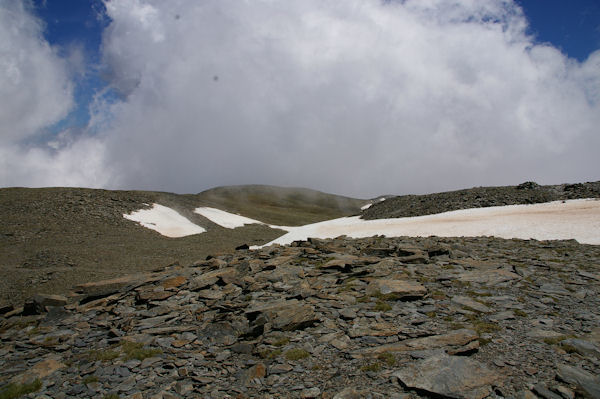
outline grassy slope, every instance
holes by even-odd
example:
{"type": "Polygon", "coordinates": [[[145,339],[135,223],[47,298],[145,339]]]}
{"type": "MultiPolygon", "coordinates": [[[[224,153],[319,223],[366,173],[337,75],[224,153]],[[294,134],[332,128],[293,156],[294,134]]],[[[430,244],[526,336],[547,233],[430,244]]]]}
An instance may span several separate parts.
{"type": "Polygon", "coordinates": [[[364,202],[301,189],[279,189],[275,187],[247,186],[214,189],[197,195],[181,195],[157,192],[96,190],[77,188],[45,188],[41,189],[11,188],[0,189],[0,272],[3,277],[0,281],[0,304],[11,303],[18,305],[34,293],[65,293],[74,285],[82,282],[110,278],[135,272],[157,269],[177,262],[182,265],[188,265],[211,254],[231,250],[241,244],[264,244],[285,233],[259,225],[250,225],[232,230],[223,228],[194,213],[197,206],[213,206],[272,223],[293,225],[313,222],[358,212],[358,207],[364,202]],[[180,238],[168,238],[123,218],[123,214],[146,207],[154,202],[171,207],[195,223],[206,228],[206,233],[180,238]]]}
{"type": "Polygon", "coordinates": [[[266,223],[287,226],[297,226],[360,213],[360,208],[367,201],[323,193],[318,191],[300,188],[287,188],[259,185],[248,185],[246,186],[236,186],[220,187],[205,191],[197,195],[198,199],[205,204],[262,221],[266,223]]]}

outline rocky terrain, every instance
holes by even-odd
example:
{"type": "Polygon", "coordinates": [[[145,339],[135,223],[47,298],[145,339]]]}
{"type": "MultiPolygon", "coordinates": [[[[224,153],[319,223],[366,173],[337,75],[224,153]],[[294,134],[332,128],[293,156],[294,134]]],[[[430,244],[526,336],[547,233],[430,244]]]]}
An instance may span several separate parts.
{"type": "Polygon", "coordinates": [[[562,399],[600,398],[600,248],[571,241],[506,240],[490,238],[373,238],[354,240],[342,237],[331,240],[308,240],[285,247],[273,246],[254,251],[242,249],[187,266],[169,266],[162,271],[82,284],[70,295],[37,295],[19,308],[4,307],[0,312],[0,399],[26,395],[31,398],[314,398],[528,398],[562,399]]]}
{"type": "Polygon", "coordinates": [[[463,209],[510,205],[541,203],[554,201],[585,198],[600,198],[600,181],[595,182],[541,186],[534,182],[526,182],[516,186],[488,187],[477,187],[469,189],[422,195],[408,195],[389,198],[381,202],[376,202],[362,213],[361,218],[369,220],[376,219],[421,216],[463,209]]]}
{"type": "Polygon", "coordinates": [[[137,272],[149,271],[173,264],[189,264],[210,254],[231,250],[242,244],[261,245],[285,233],[262,225],[249,225],[235,229],[226,229],[193,212],[196,207],[213,206],[232,212],[243,211],[245,216],[252,216],[268,223],[295,225],[314,222],[358,213],[364,201],[307,190],[260,186],[239,186],[209,190],[199,194],[184,195],[158,192],[101,190],[78,188],[0,188],[0,276],[0,307],[11,304],[16,305],[37,292],[52,294],[62,294],[81,282],[113,278],[137,272]],[[173,209],[191,221],[207,229],[206,233],[180,238],[165,237],[124,218],[122,214],[150,207],[155,202],[173,209]]]}
{"type": "MultiPolygon", "coordinates": [[[[0,188],[0,276],[0,307],[19,304],[36,293],[63,294],[80,282],[114,278],[137,272],[146,272],[176,264],[187,265],[212,254],[231,251],[241,244],[260,245],[270,242],[286,232],[255,224],[233,229],[226,229],[195,213],[194,208],[202,206],[214,207],[277,225],[294,226],[358,214],[367,201],[339,196],[306,189],[251,185],[214,188],[197,194],[177,194],[160,192],[100,190],[80,188],[0,188]],[[153,202],[169,207],[205,229],[206,233],[179,238],[166,237],[124,218],[122,214],[150,207],[153,202]]],[[[394,197],[374,204],[362,214],[365,219],[422,215],[470,207],[539,202],[560,199],[600,197],[600,182],[551,186],[539,186],[534,183],[525,183],[518,186],[478,188],[438,194],[394,197]]]]}

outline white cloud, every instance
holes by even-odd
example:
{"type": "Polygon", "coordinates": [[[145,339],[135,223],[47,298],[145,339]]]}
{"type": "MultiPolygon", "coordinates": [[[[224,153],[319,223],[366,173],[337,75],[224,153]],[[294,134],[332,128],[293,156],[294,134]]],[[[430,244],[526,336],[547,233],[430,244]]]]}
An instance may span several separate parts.
{"type": "Polygon", "coordinates": [[[110,170],[105,163],[105,145],[99,138],[88,137],[80,132],[66,130],[50,137],[46,128],[67,116],[74,106],[72,76],[84,74],[83,50],[75,45],[67,50],[66,59],[61,58],[43,37],[44,25],[30,13],[21,1],[0,2],[0,186],[75,186],[100,187],[107,184],[110,170]]]}
{"type": "Polygon", "coordinates": [[[434,191],[478,185],[515,184],[525,180],[552,183],[598,179],[600,138],[600,52],[591,55],[584,64],[568,58],[552,47],[536,44],[524,33],[528,23],[513,0],[407,0],[403,1],[359,0],[335,1],[309,0],[272,1],[194,0],[126,0],[106,2],[111,23],[103,36],[103,58],[110,82],[123,96],[117,103],[103,103],[101,97],[94,105],[90,130],[95,146],[65,147],[65,154],[76,157],[75,151],[95,151],[96,184],[112,187],[194,192],[217,185],[256,183],[302,186],[363,197],[381,194],[434,191]]]}
{"type": "Polygon", "coordinates": [[[0,143],[18,141],[36,134],[39,130],[59,121],[66,116],[74,104],[72,96],[73,88],[67,72],[65,61],[59,57],[43,38],[43,24],[28,12],[21,1],[3,1],[0,5],[0,143]]]}
{"type": "Polygon", "coordinates": [[[113,81],[128,97],[112,110],[114,119],[108,142],[110,162],[127,171],[118,185],[192,192],[214,185],[240,183],[266,183],[311,186],[325,190],[363,196],[389,192],[418,192],[475,185],[517,183],[531,178],[545,183],[597,179],[598,128],[600,121],[598,54],[581,65],[552,47],[537,45],[524,33],[527,23],[520,9],[511,0],[427,0],[382,3],[378,0],[361,0],[338,2],[309,1],[180,1],[170,2],[132,0],[106,3],[113,22],[105,35],[104,56],[113,74],[113,81]]]}
{"type": "Polygon", "coordinates": [[[61,142],[58,150],[53,148],[57,142],[51,142],[46,146],[37,146],[29,148],[17,145],[6,145],[0,146],[0,184],[5,187],[18,186],[37,187],[52,186],[93,187],[104,187],[110,183],[109,177],[112,171],[105,163],[106,156],[104,144],[99,140],[92,138],[80,138],[66,144],[61,142]]]}

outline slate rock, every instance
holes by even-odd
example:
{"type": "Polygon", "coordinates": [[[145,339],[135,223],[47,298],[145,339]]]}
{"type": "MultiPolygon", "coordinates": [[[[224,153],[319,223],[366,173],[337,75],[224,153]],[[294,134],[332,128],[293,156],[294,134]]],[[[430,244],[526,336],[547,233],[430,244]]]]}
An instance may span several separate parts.
{"type": "Polygon", "coordinates": [[[202,338],[207,339],[211,343],[219,345],[230,345],[234,344],[237,340],[239,333],[229,322],[218,322],[216,323],[212,323],[208,325],[202,330],[198,332],[198,336],[202,338]]]}
{"type": "Polygon", "coordinates": [[[493,311],[492,309],[482,303],[478,302],[471,298],[466,296],[452,296],[452,302],[471,308],[479,312],[485,313],[489,313],[493,311]]]}
{"type": "Polygon", "coordinates": [[[514,312],[509,310],[510,311],[507,311],[499,312],[495,314],[490,316],[490,320],[495,322],[507,320],[513,320],[516,318],[514,312]]]}
{"type": "Polygon", "coordinates": [[[557,385],[555,389],[564,399],[574,399],[575,397],[575,392],[574,392],[570,389],[561,385],[557,385]]]}
{"type": "Polygon", "coordinates": [[[188,279],[184,276],[176,276],[174,277],[170,277],[162,281],[160,284],[163,288],[167,290],[179,287],[186,283],[187,283],[188,279]]]}
{"type": "Polygon", "coordinates": [[[153,366],[157,363],[162,361],[162,358],[158,357],[147,357],[149,358],[145,358],[141,363],[139,367],[142,369],[149,368],[147,367],[153,366]]]}
{"type": "Polygon", "coordinates": [[[351,272],[352,270],[352,264],[348,261],[345,259],[333,259],[323,264],[320,268],[325,270],[329,269],[333,269],[338,270],[344,272],[351,272]]]}
{"type": "Polygon", "coordinates": [[[151,276],[147,274],[139,274],[137,275],[131,275],[117,278],[80,284],[76,288],[76,292],[83,294],[84,298],[104,297],[119,292],[127,291],[143,284],[151,280],[151,276]]]}
{"type": "Polygon", "coordinates": [[[269,374],[282,374],[287,373],[293,370],[293,367],[290,365],[285,363],[283,364],[276,364],[272,365],[269,369],[269,374]]]}
{"type": "Polygon", "coordinates": [[[227,279],[227,277],[234,278],[237,274],[236,268],[230,267],[225,267],[220,269],[219,269],[208,272],[195,277],[190,281],[189,285],[189,289],[195,291],[199,290],[206,287],[211,286],[218,282],[220,280],[227,279]]]}
{"type": "Polygon", "coordinates": [[[59,307],[67,305],[67,298],[63,296],[59,295],[43,294],[36,294],[29,300],[24,304],[23,315],[32,315],[39,314],[43,313],[47,311],[47,307],[59,307]]]}
{"type": "Polygon", "coordinates": [[[405,367],[392,374],[408,387],[426,391],[430,393],[458,399],[481,399],[489,395],[492,391],[491,386],[501,380],[500,376],[495,372],[489,370],[484,364],[469,358],[457,356],[446,356],[442,355],[415,362],[408,367],[405,367]]]}
{"type": "Polygon", "coordinates": [[[378,279],[370,282],[366,290],[367,295],[385,295],[395,299],[422,297],[427,293],[427,289],[422,285],[415,281],[384,279],[378,279]]]}
{"type": "Polygon", "coordinates": [[[354,309],[350,308],[345,308],[339,311],[339,313],[341,318],[348,320],[355,319],[357,316],[356,312],[354,309]]]}
{"type": "Polygon", "coordinates": [[[362,252],[364,255],[371,256],[381,257],[382,258],[391,256],[391,255],[396,253],[396,248],[382,247],[369,247],[363,249],[362,252]]]}
{"type": "Polygon", "coordinates": [[[266,375],[266,366],[262,363],[258,363],[245,370],[241,372],[238,378],[238,382],[243,386],[246,386],[250,384],[252,380],[256,378],[263,379],[266,375]]]}
{"type": "Polygon", "coordinates": [[[578,339],[567,339],[562,341],[561,340],[561,345],[568,345],[574,349],[578,353],[584,356],[593,356],[600,357],[600,347],[594,343],[586,340],[578,339]]]}
{"type": "Polygon", "coordinates": [[[596,399],[600,399],[600,377],[595,376],[581,369],[564,364],[559,364],[557,368],[557,377],[558,379],[567,383],[575,385],[580,392],[586,397],[596,399]]]}
{"type": "Polygon", "coordinates": [[[459,274],[459,280],[465,282],[485,284],[486,285],[492,286],[509,281],[518,279],[522,278],[517,274],[512,272],[504,269],[497,269],[493,270],[480,270],[470,271],[463,273],[459,274]]]}
{"type": "Polygon", "coordinates": [[[554,338],[559,338],[564,336],[560,333],[552,330],[549,330],[541,328],[532,328],[527,332],[527,336],[533,338],[537,339],[554,338]]]}
{"type": "Polygon", "coordinates": [[[540,397],[546,399],[562,399],[561,395],[559,395],[549,390],[544,384],[540,383],[537,383],[533,388],[533,392],[537,394],[540,397]]]}
{"type": "Polygon", "coordinates": [[[246,310],[246,314],[249,319],[256,319],[259,315],[263,316],[266,322],[270,322],[275,329],[286,331],[301,329],[312,325],[318,320],[315,313],[313,305],[303,304],[295,299],[291,300],[281,300],[273,301],[262,304],[258,304],[246,310]]]}
{"type": "Polygon", "coordinates": [[[57,360],[53,357],[49,357],[45,359],[36,363],[35,365],[25,372],[19,375],[15,376],[12,380],[12,382],[18,383],[22,384],[31,382],[37,379],[42,379],[66,367],[66,365],[57,360]]]}
{"type": "Polygon", "coordinates": [[[446,334],[437,335],[400,341],[396,343],[389,344],[365,349],[358,352],[354,353],[355,356],[360,357],[372,355],[378,355],[383,353],[404,352],[418,350],[432,349],[448,347],[458,347],[466,345],[473,341],[478,339],[478,335],[475,331],[467,329],[459,329],[446,334]]]}
{"type": "Polygon", "coordinates": [[[321,393],[321,390],[317,387],[313,387],[311,388],[305,389],[301,391],[300,396],[301,398],[306,399],[310,399],[319,397],[321,393]]]}
{"type": "Polygon", "coordinates": [[[244,342],[240,342],[235,344],[230,348],[232,352],[236,353],[245,354],[251,354],[254,348],[252,344],[244,342]]]}
{"type": "Polygon", "coordinates": [[[349,387],[348,387],[337,393],[333,398],[334,399],[363,399],[367,397],[367,393],[363,391],[359,391],[353,388],[349,387]]]}
{"type": "Polygon", "coordinates": [[[3,315],[10,312],[14,310],[14,306],[11,304],[0,304],[0,315],[3,315]]]}
{"type": "Polygon", "coordinates": [[[534,393],[529,390],[522,390],[516,393],[516,399],[540,399],[534,393]]]}

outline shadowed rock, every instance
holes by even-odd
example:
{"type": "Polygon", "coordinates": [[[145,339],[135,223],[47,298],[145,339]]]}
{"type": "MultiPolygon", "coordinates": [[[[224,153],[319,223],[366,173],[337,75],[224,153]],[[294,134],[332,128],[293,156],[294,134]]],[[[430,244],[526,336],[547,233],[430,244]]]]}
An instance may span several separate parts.
{"type": "Polygon", "coordinates": [[[63,296],[59,295],[40,294],[36,294],[34,297],[27,301],[24,305],[23,315],[31,315],[40,314],[46,312],[48,307],[65,306],[67,303],[67,298],[63,296]]]}
{"type": "Polygon", "coordinates": [[[245,311],[249,320],[256,320],[259,316],[263,316],[265,322],[270,322],[274,329],[290,331],[291,330],[302,329],[315,323],[317,320],[313,307],[309,305],[303,304],[295,300],[280,300],[258,305],[245,311]]]}
{"type": "Polygon", "coordinates": [[[575,385],[580,392],[584,397],[589,398],[596,399],[600,398],[600,378],[578,368],[562,364],[559,364],[557,372],[557,378],[562,381],[575,385]]]}

